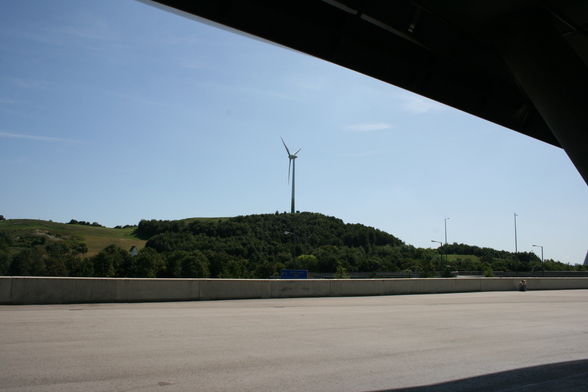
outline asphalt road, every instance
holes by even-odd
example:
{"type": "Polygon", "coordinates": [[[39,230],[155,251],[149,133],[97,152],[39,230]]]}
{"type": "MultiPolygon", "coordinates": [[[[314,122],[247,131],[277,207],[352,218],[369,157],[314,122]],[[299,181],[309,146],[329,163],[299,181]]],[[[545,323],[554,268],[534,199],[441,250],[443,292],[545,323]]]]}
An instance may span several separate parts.
{"type": "Polygon", "coordinates": [[[492,292],[453,294],[368,297],[249,300],[159,303],[20,306],[0,306],[0,391],[375,391],[588,391],[588,290],[565,291],[492,292]]]}

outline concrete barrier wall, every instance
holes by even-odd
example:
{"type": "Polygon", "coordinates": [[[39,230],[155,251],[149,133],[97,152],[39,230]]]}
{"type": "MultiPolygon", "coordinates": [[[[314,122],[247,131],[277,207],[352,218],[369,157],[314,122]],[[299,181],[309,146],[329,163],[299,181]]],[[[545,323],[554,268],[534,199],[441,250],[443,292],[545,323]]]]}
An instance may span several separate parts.
{"type": "MultiPolygon", "coordinates": [[[[354,296],[441,293],[485,291],[508,291],[517,290],[520,278],[480,278],[388,279],[318,280],[256,280],[234,279],[148,279],[100,278],[31,277],[0,277],[0,304],[52,304],[106,302],[133,302],[273,298],[303,297],[354,296]]],[[[527,278],[529,290],[588,289],[588,278],[527,278]]]]}

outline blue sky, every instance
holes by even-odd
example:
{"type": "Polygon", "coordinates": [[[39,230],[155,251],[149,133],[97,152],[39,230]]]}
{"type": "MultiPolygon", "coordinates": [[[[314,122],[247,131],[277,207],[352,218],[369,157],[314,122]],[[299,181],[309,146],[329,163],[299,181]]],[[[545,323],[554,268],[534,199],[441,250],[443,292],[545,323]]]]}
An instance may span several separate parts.
{"type": "Polygon", "coordinates": [[[448,240],[514,251],[513,212],[518,212],[519,251],[538,251],[532,244],[544,245],[545,257],[581,264],[588,248],[588,188],[562,150],[440,104],[335,65],[281,47],[215,27],[132,0],[76,1],[24,1],[0,2],[0,213],[9,218],[97,221],[107,226],[134,224],[141,219],[175,219],[199,216],[229,216],[290,210],[290,190],[287,180],[288,160],[279,137],[283,137],[292,150],[303,147],[296,164],[297,210],[317,212],[380,228],[415,246],[432,247],[431,239],[444,240],[443,218],[448,217],[448,240]]]}

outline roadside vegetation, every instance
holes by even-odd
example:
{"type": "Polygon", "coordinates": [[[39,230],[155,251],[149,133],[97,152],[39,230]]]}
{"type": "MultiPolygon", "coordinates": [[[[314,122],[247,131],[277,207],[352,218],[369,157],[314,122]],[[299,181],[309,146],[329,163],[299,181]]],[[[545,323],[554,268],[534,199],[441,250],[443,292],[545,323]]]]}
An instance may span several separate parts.
{"type": "Polygon", "coordinates": [[[304,213],[289,214],[277,213],[229,218],[194,218],[170,221],[160,220],[143,220],[136,226],[106,228],[96,223],[72,220],[67,224],[35,220],[0,220],[0,275],[56,276],[137,277],[185,278],[194,277],[247,278],[275,278],[281,269],[305,269],[315,273],[331,273],[340,278],[346,278],[356,272],[371,273],[396,271],[429,276],[449,276],[452,270],[481,271],[491,277],[494,271],[570,271],[587,270],[583,265],[572,266],[552,260],[541,261],[534,253],[526,252],[513,253],[463,244],[449,244],[436,249],[416,248],[383,231],[359,224],[345,224],[342,220],[316,213],[304,213]],[[135,247],[137,252],[130,252],[131,247],[135,247]]]}

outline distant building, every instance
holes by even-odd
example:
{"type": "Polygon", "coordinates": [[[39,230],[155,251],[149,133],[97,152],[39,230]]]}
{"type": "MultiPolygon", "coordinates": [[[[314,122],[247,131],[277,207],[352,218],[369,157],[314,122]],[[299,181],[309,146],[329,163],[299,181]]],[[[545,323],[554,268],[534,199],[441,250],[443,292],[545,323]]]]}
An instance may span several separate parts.
{"type": "Polygon", "coordinates": [[[130,248],[129,252],[131,256],[137,256],[138,252],[138,249],[134,245],[130,248]]]}
{"type": "Polygon", "coordinates": [[[588,266],[588,250],[583,264],[586,266],[588,266]]]}

